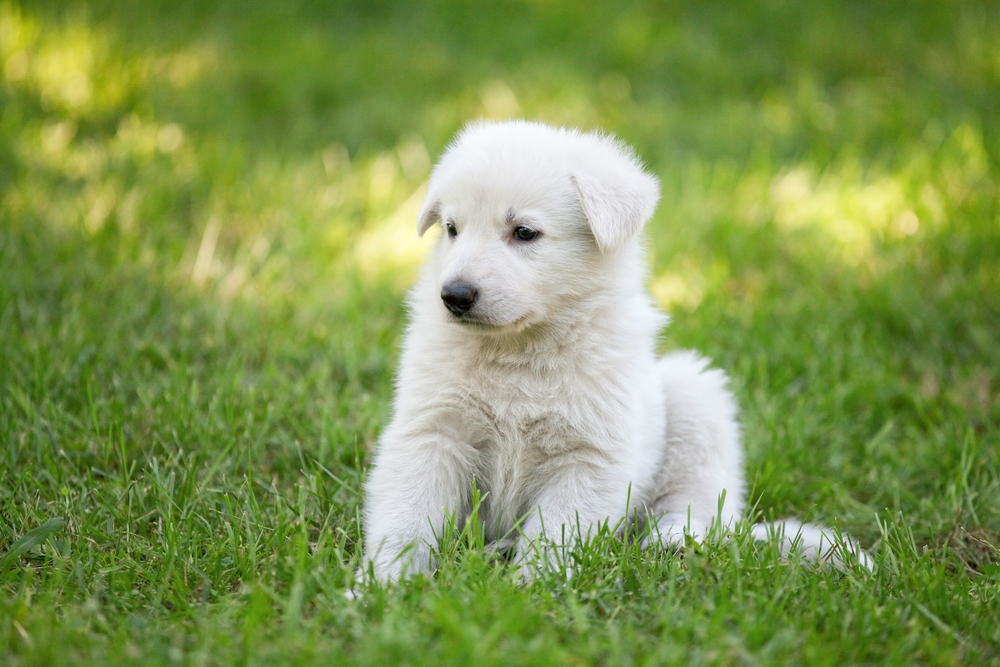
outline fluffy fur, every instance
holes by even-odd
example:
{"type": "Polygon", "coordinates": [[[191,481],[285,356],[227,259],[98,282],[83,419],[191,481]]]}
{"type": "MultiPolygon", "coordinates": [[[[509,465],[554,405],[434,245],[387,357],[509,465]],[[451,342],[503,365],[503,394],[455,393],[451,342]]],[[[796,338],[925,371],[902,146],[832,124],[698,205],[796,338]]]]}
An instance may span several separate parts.
{"type": "MultiPolygon", "coordinates": [[[[516,539],[516,558],[522,563],[543,533],[556,548],[566,536],[587,537],[599,523],[627,516],[654,520],[649,539],[673,544],[686,530],[700,536],[716,521],[731,526],[745,510],[745,483],[736,405],[724,374],[693,352],[677,352],[657,359],[654,340],[666,320],[647,297],[640,230],[652,215],[660,195],[657,179],[645,172],[630,148],[611,137],[525,122],[471,124],[459,135],[435,168],[418,222],[420,235],[436,224],[444,230],[411,295],[412,316],[403,349],[392,420],[381,437],[366,487],[366,558],[381,581],[432,568],[431,552],[449,516],[461,522],[469,513],[473,480],[484,495],[479,515],[488,540],[516,539]]],[[[784,531],[786,546],[798,538],[805,552],[818,559],[834,543],[817,528],[790,524],[755,527],[759,536],[784,531]]]]}

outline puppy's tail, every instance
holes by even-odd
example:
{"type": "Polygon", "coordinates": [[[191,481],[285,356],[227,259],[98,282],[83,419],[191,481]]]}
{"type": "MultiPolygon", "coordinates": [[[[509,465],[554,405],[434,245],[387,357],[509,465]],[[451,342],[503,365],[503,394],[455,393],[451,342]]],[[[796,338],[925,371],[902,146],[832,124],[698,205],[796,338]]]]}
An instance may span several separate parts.
{"type": "Polygon", "coordinates": [[[837,531],[792,519],[787,519],[779,521],[755,524],[751,528],[751,533],[756,540],[767,541],[778,540],[781,554],[798,553],[810,561],[817,563],[826,563],[842,570],[847,569],[851,563],[856,562],[869,571],[873,570],[874,560],[855,541],[837,531]]]}

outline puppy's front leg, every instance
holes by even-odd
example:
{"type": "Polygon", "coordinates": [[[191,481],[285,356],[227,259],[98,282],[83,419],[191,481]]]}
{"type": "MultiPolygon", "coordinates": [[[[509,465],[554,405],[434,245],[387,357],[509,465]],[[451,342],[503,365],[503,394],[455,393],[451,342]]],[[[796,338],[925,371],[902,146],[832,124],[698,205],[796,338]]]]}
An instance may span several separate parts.
{"type": "Polygon", "coordinates": [[[516,559],[526,577],[533,575],[532,556],[544,553],[565,567],[570,547],[577,538],[586,540],[594,536],[600,523],[611,518],[625,515],[628,499],[628,480],[623,471],[612,465],[597,452],[594,460],[578,459],[562,463],[548,478],[538,498],[537,505],[524,521],[518,543],[516,559]]]}
{"type": "Polygon", "coordinates": [[[395,581],[404,576],[431,570],[431,550],[442,530],[449,515],[461,518],[468,512],[467,492],[470,488],[472,476],[468,454],[471,449],[442,434],[424,434],[419,436],[397,437],[388,432],[380,445],[366,485],[365,521],[366,525],[365,561],[372,564],[375,576],[381,581],[395,581]]]}

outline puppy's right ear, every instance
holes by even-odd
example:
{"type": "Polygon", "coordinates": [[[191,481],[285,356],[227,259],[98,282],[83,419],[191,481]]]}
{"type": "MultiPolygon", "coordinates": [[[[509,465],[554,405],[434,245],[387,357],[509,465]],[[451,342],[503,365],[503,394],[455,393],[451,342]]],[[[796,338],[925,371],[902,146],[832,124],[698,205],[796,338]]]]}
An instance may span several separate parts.
{"type": "Polygon", "coordinates": [[[418,216],[417,229],[418,236],[422,237],[426,231],[440,220],[440,202],[434,197],[428,194],[420,211],[418,216]]]}
{"type": "Polygon", "coordinates": [[[599,248],[604,253],[614,252],[634,237],[652,216],[659,198],[659,186],[656,179],[642,170],[637,163],[622,161],[623,165],[614,165],[619,169],[604,169],[574,174],[571,178],[579,193],[581,206],[599,248]]]}
{"type": "Polygon", "coordinates": [[[635,237],[654,213],[660,195],[658,179],[644,169],[631,148],[610,136],[591,134],[580,138],[589,143],[594,150],[589,151],[575,168],[571,178],[578,191],[581,207],[601,253],[613,253],[635,237]]]}

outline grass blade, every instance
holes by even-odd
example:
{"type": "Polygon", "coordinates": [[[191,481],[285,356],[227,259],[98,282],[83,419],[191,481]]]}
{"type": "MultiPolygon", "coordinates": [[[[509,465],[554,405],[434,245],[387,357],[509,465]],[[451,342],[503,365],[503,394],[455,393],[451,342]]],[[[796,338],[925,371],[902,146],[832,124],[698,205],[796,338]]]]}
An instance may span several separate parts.
{"type": "Polygon", "coordinates": [[[66,521],[61,518],[54,518],[29,531],[15,541],[7,551],[0,559],[0,571],[4,570],[12,563],[16,561],[25,553],[34,547],[43,543],[52,535],[66,526],[66,521]]]}

